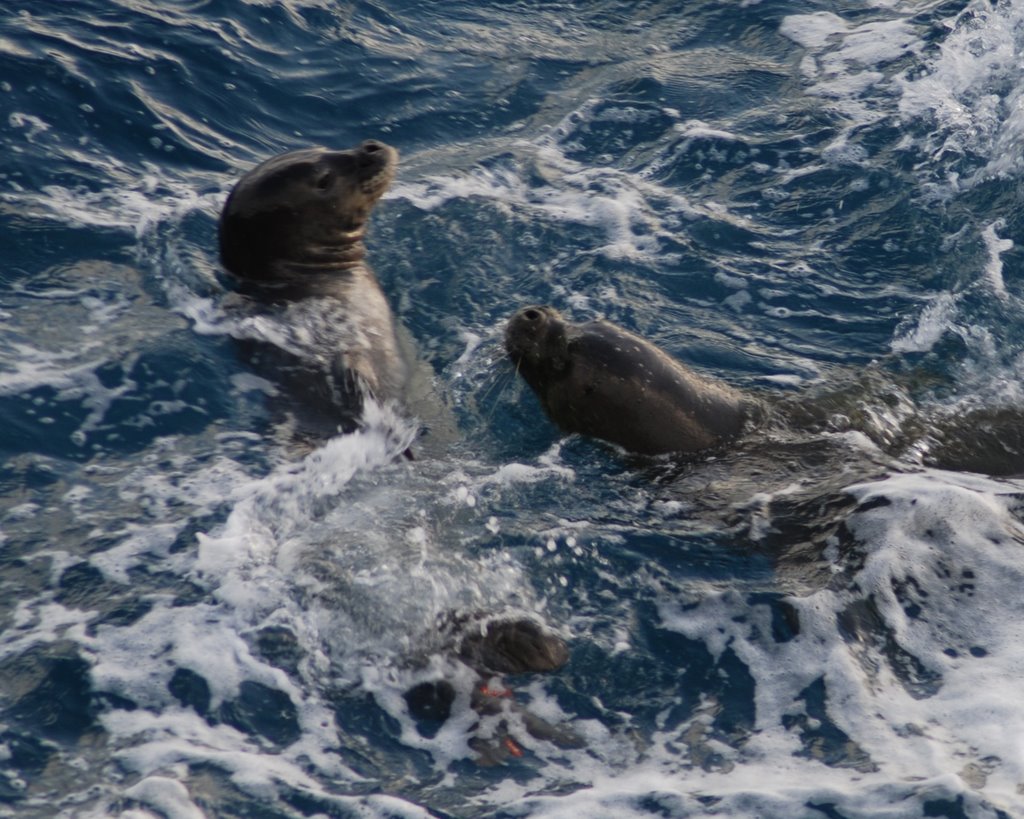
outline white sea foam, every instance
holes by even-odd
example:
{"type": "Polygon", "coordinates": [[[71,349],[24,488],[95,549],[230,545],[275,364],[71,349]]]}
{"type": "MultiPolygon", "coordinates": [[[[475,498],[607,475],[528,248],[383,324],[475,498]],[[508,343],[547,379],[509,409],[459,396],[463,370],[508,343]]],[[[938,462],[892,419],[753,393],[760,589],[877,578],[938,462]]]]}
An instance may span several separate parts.
{"type": "Polygon", "coordinates": [[[154,809],[157,813],[170,819],[204,819],[205,814],[189,797],[188,790],[177,780],[159,776],[150,776],[124,791],[126,797],[154,809]]]}
{"type": "Polygon", "coordinates": [[[869,94],[887,81],[886,65],[910,54],[920,52],[924,45],[911,23],[900,19],[880,20],[853,25],[831,11],[785,16],[779,32],[808,50],[800,66],[807,84],[807,93],[827,100],[828,104],[860,124],[875,122],[884,116],[884,109],[869,94]]]}
{"type": "MultiPolygon", "coordinates": [[[[661,246],[661,239],[677,239],[677,220],[706,219],[752,229],[754,224],[714,202],[694,203],[676,189],[650,180],[650,169],[640,174],[611,167],[598,167],[571,159],[566,151],[573,125],[597,104],[592,99],[546,135],[532,142],[516,142],[517,160],[474,169],[453,176],[431,175],[418,182],[396,182],[388,196],[404,199],[423,210],[434,210],[453,200],[476,197],[492,201],[502,207],[525,211],[533,218],[578,224],[601,229],[606,243],[592,250],[613,259],[669,260],[661,246]]],[[[679,126],[685,135],[733,138],[709,130],[696,120],[679,126]]]]}
{"type": "MultiPolygon", "coordinates": [[[[118,544],[92,556],[91,561],[112,582],[127,583],[138,566],[189,578],[205,590],[204,600],[180,607],[168,596],[154,596],[150,610],[130,625],[101,625],[86,633],[92,613],[27,603],[22,620],[25,639],[7,641],[4,653],[61,637],[74,640],[91,662],[92,687],[137,703],[137,710],[110,710],[101,717],[106,732],[124,742],[118,759],[146,783],[131,795],[147,807],[186,812],[195,799],[164,781],[180,765],[205,763],[225,772],[242,791],[268,797],[283,785],[333,800],[317,779],[358,780],[333,751],[339,740],[333,715],[319,697],[325,683],[357,685],[398,721],[404,744],[429,751],[440,767],[473,754],[466,743],[480,717],[467,705],[475,674],[438,656],[430,658],[432,625],[438,616],[452,610],[515,610],[529,615],[543,606],[524,585],[521,568],[504,550],[472,559],[451,548],[452,516],[472,515],[467,524],[485,533],[489,515],[468,502],[482,492],[565,478],[566,469],[524,464],[507,469],[473,466],[432,477],[397,462],[415,428],[377,407],[362,430],[329,442],[298,463],[285,463],[264,477],[253,477],[227,458],[165,474],[146,466],[124,479],[124,498],[145,499],[152,513],[168,518],[158,523],[127,525],[118,544]],[[168,688],[174,670],[186,668],[207,682],[212,710],[238,696],[243,683],[256,683],[286,695],[296,707],[300,738],[278,754],[267,754],[252,737],[226,725],[210,725],[189,708],[180,708],[168,688]],[[421,736],[409,717],[401,694],[416,682],[441,676],[458,685],[453,718],[432,738],[421,736]],[[295,635],[303,656],[298,679],[253,653],[249,637],[266,626],[282,626],[295,635]],[[198,538],[198,549],[169,550],[188,517],[177,518],[179,508],[214,507],[225,502],[232,506],[226,521],[198,538]],[[379,469],[389,472],[381,483],[370,477],[379,469]],[[408,663],[421,653],[428,660],[423,666],[408,663]]],[[[421,811],[397,799],[343,800],[349,806],[419,815],[421,811]]],[[[474,730],[496,731],[497,715],[474,730]]],[[[551,703],[544,713],[559,717],[551,703]]]]}
{"type": "Polygon", "coordinates": [[[198,194],[196,180],[183,181],[159,178],[152,174],[141,178],[126,168],[106,168],[104,174],[124,183],[97,191],[90,191],[57,185],[45,185],[38,191],[9,191],[0,193],[0,211],[6,207],[23,215],[86,228],[113,228],[128,231],[139,237],[160,223],[176,219],[193,210],[200,210],[214,216],[219,212],[224,196],[220,193],[198,194]]]}
{"type": "Polygon", "coordinates": [[[939,43],[938,54],[929,60],[926,70],[898,78],[900,114],[909,120],[922,120],[932,126],[925,146],[934,156],[976,154],[987,160],[975,178],[1019,173],[1024,145],[1024,110],[1020,104],[1024,87],[1024,71],[1019,61],[1024,20],[1024,8],[1013,2],[986,3],[973,1],[949,25],[950,32],[939,43]]]}
{"type": "Polygon", "coordinates": [[[927,352],[938,342],[944,333],[951,329],[953,320],[956,316],[958,299],[951,293],[941,293],[931,300],[918,317],[912,326],[900,330],[889,346],[895,352],[927,352]]]}
{"type": "Polygon", "coordinates": [[[942,183],[952,190],[994,176],[1016,175],[1020,171],[1024,146],[1024,74],[1018,60],[1021,49],[1024,12],[1016,2],[972,2],[945,23],[948,31],[933,48],[921,38],[925,32],[911,19],[920,9],[900,3],[890,4],[889,13],[897,16],[857,25],[832,12],[819,12],[786,16],[779,31],[807,51],[801,66],[809,94],[825,98],[831,106],[851,118],[855,126],[876,122],[891,112],[898,115],[905,125],[924,124],[926,136],[909,138],[904,148],[914,143],[939,164],[957,157],[981,157],[982,163],[963,180],[957,171],[942,183]],[[903,65],[910,56],[914,58],[910,69],[903,65]]]}
{"type": "MultiPolygon", "coordinates": [[[[71,441],[77,445],[84,444],[87,434],[99,427],[115,401],[133,389],[135,385],[128,381],[112,386],[105,385],[96,372],[105,361],[99,358],[80,363],[74,360],[84,352],[89,355],[96,342],[86,341],[79,350],[54,352],[42,350],[23,344],[9,343],[4,355],[6,372],[0,372],[0,395],[7,396],[25,395],[38,388],[45,387],[55,390],[54,398],[55,402],[73,402],[89,410],[79,426],[70,435],[71,441]]],[[[36,410],[40,423],[53,423],[49,405],[40,399],[36,410]]]]}
{"type": "Polygon", "coordinates": [[[1001,255],[1013,248],[1014,244],[1013,240],[999,237],[995,231],[1005,229],[1005,222],[998,220],[982,230],[982,235],[989,258],[985,268],[985,277],[994,294],[1005,299],[1007,295],[1006,287],[1003,275],[1003,266],[1001,255]]]}
{"type": "MultiPolygon", "coordinates": [[[[143,804],[174,796],[183,811],[188,807],[182,795],[159,786],[161,773],[180,763],[206,762],[228,772],[234,782],[246,792],[268,795],[281,783],[321,793],[319,783],[306,772],[311,762],[323,776],[356,779],[327,749],[338,743],[332,716],[316,698],[315,689],[300,687],[291,677],[253,654],[245,635],[262,625],[281,624],[294,632],[309,659],[306,674],[325,674],[327,663],[316,664],[323,651],[316,616],[304,611],[293,593],[301,552],[300,533],[316,515],[314,508],[319,500],[334,498],[358,472],[389,464],[408,442],[369,425],[362,431],[331,442],[296,467],[287,465],[264,479],[250,479],[240,470],[216,463],[206,471],[195,469],[185,487],[175,481],[156,488],[160,476],[151,474],[146,493],[177,493],[192,502],[200,494],[208,504],[227,499],[235,508],[223,526],[200,539],[198,551],[175,555],[151,548],[154,537],[166,544],[178,527],[170,523],[140,528],[114,548],[92,559],[114,581],[127,581],[126,571],[134,564],[159,565],[180,575],[190,574],[211,592],[210,601],[179,608],[168,598],[154,600],[153,609],[129,626],[100,626],[92,638],[79,631],[74,637],[94,660],[91,673],[94,687],[121,695],[144,707],[136,711],[113,711],[103,716],[104,726],[113,736],[147,737],[124,748],[120,757],[125,765],[157,783],[138,794],[143,804]],[[255,682],[285,694],[296,706],[301,738],[280,755],[268,756],[249,737],[228,726],[210,726],[192,711],[178,709],[167,689],[171,672],[180,667],[200,675],[210,688],[211,708],[238,695],[242,681],[255,682]]],[[[49,614],[46,634],[75,623],[49,614]]]]}
{"type": "MultiPolygon", "coordinates": [[[[884,806],[886,791],[917,778],[934,782],[950,794],[977,794],[1014,815],[1024,807],[1019,787],[1024,778],[1024,753],[1017,739],[1024,730],[1024,710],[1011,691],[1024,668],[1024,655],[1015,627],[1022,614],[1017,591],[1023,578],[1019,557],[1024,528],[1008,511],[1005,495],[1019,493],[1024,487],[941,472],[925,472],[852,487],[850,491],[869,510],[854,515],[848,524],[866,553],[866,561],[844,582],[806,597],[788,599],[800,616],[800,634],[786,643],[773,642],[767,608],[751,605],[734,591],[702,595],[696,609],[680,609],[669,599],[660,606],[664,626],[704,642],[715,656],[728,649],[742,660],[756,679],[756,732],[743,757],[748,776],[769,758],[777,786],[760,790],[783,798],[799,768],[792,754],[801,751],[797,732],[784,727],[787,716],[802,713],[801,692],[817,680],[825,682],[828,717],[869,755],[875,770],[857,775],[815,767],[818,788],[865,789],[884,806]],[[864,601],[876,609],[882,623],[863,625],[876,633],[844,639],[835,624],[864,601]],[[917,688],[903,656],[912,658],[941,681],[932,687],[917,688]],[[885,641],[890,640],[904,655],[894,654],[885,641]]],[[[730,773],[731,788],[737,784],[738,769],[730,773]]]]}

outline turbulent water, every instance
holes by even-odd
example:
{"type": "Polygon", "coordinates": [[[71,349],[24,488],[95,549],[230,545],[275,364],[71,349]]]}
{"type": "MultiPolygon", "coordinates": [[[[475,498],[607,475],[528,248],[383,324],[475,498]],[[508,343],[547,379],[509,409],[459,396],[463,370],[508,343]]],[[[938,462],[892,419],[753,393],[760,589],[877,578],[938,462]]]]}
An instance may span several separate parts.
{"type": "Polygon", "coordinates": [[[0,815],[33,817],[1008,817],[1024,815],[1024,541],[1020,406],[1024,368],[1024,2],[795,2],[791,0],[411,3],[327,0],[8,0],[0,9],[0,815]],[[387,408],[372,408],[362,431],[301,447],[282,428],[283,385],[239,356],[216,249],[216,216],[233,181],[262,158],[314,143],[342,148],[379,138],[401,150],[399,177],[372,217],[368,252],[390,302],[432,369],[459,431],[444,451],[399,457],[415,429],[387,408]],[[647,337],[695,368],[786,409],[727,453],[692,464],[637,460],[601,443],[559,435],[503,357],[503,320],[528,303],[552,304],[576,321],[603,316],[647,337]],[[504,677],[500,710],[471,708],[472,674],[446,651],[436,624],[454,612],[535,617],[566,638],[572,657],[558,673],[504,677]],[[457,692],[446,722],[412,717],[403,694],[415,684],[444,678],[457,692]],[[575,741],[536,738],[525,727],[536,716],[575,741]],[[942,457],[943,430],[960,424],[954,457],[942,457]]]}

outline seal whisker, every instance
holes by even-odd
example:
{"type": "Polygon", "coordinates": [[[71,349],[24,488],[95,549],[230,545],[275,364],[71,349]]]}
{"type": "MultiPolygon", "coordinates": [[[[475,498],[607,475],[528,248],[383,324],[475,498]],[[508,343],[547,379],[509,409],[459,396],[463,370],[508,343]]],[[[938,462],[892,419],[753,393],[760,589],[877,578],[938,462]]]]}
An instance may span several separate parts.
{"type": "Polygon", "coordinates": [[[498,388],[497,394],[492,402],[488,411],[483,420],[489,424],[497,408],[510,385],[514,383],[518,371],[518,367],[512,374],[502,373],[495,379],[493,383],[482,397],[486,399],[493,393],[496,387],[498,388]]]}

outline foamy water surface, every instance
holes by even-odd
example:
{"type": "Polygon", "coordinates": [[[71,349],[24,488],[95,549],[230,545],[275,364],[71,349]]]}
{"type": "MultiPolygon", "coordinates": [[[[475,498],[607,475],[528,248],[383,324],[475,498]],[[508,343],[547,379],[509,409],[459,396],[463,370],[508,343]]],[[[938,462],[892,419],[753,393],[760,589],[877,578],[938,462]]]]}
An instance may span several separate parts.
{"type": "Polygon", "coordinates": [[[462,4],[274,2],[168,4],[122,0],[0,9],[0,277],[0,585],[0,812],[7,816],[124,817],[1010,817],[1024,814],[1022,482],[1011,471],[934,468],[935,430],[967,413],[1012,413],[1020,406],[1024,320],[1021,283],[1024,6],[1017,2],[715,3],[462,4]],[[393,308],[417,341],[458,431],[442,448],[418,443],[415,419],[372,405],[360,432],[297,446],[276,410],[290,398],[272,373],[247,367],[234,343],[264,326],[232,314],[216,252],[216,216],[235,178],[263,157],[312,143],[344,148],[373,136],[401,150],[400,174],[372,218],[368,252],[393,308]],[[603,316],[651,339],[694,368],[797,411],[701,463],[640,462],[597,442],[559,435],[503,357],[502,322],[527,303],[549,303],[577,321],[603,316]],[[457,615],[534,618],[566,638],[572,656],[562,671],[487,681],[510,694],[490,713],[473,708],[477,676],[453,655],[442,624],[457,615]],[[411,716],[404,693],[441,679],[455,690],[450,718],[440,723],[411,716]]]}

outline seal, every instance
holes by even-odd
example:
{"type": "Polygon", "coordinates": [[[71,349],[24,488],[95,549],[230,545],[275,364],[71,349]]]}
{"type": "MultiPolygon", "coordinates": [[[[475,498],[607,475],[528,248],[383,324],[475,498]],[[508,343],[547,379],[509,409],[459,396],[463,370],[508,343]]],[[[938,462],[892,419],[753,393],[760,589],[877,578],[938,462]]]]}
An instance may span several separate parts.
{"type": "MultiPolygon", "coordinates": [[[[569,650],[563,640],[540,624],[528,618],[487,618],[480,616],[453,615],[438,624],[442,631],[454,627],[447,649],[476,674],[468,705],[483,718],[493,717],[491,730],[476,732],[480,724],[476,723],[468,745],[477,753],[477,763],[484,765],[501,764],[510,758],[523,756],[523,751],[514,735],[521,726],[532,738],[548,741],[562,748],[579,748],[584,746],[582,738],[568,726],[551,723],[516,703],[513,690],[500,681],[502,676],[557,671],[569,660],[569,650]]],[[[419,683],[405,692],[404,697],[409,713],[428,735],[450,717],[457,695],[455,686],[446,678],[419,683]]]]}
{"type": "MultiPolygon", "coordinates": [[[[844,378],[830,380],[817,389],[792,396],[761,400],[714,379],[698,374],[641,337],[605,320],[569,323],[551,306],[528,306],[517,311],[506,324],[505,347],[518,372],[537,395],[548,417],[564,431],[596,437],[641,455],[675,454],[690,455],[722,450],[752,428],[771,428],[773,435],[739,442],[748,461],[767,455],[769,461],[783,461],[785,457],[770,446],[781,446],[800,459],[803,473],[813,464],[826,463],[822,438],[854,431],[865,435],[885,458],[895,458],[920,466],[1001,476],[1024,476],[1024,420],[1018,407],[991,406],[951,412],[918,408],[906,387],[892,381],[891,372],[875,366],[844,378]]],[[[835,470],[848,466],[849,453],[845,453],[835,470]]],[[[758,473],[757,481],[764,482],[767,468],[758,473]]]]}
{"type": "Polygon", "coordinates": [[[366,396],[382,404],[393,401],[403,406],[416,406],[415,396],[426,389],[418,375],[416,355],[411,340],[398,324],[374,273],[365,260],[364,235],[373,208],[393,180],[398,160],[397,150],[372,139],[346,151],[315,147],[277,155],[245,173],[226,199],[219,221],[219,246],[222,265],[233,276],[250,307],[237,335],[250,344],[249,357],[264,369],[272,368],[287,384],[286,388],[327,400],[335,429],[348,432],[358,427],[366,396]]]}
{"type": "Polygon", "coordinates": [[[613,443],[635,454],[652,455],[671,453],[693,454],[712,450],[739,436],[758,410],[759,402],[720,382],[699,375],[646,340],[610,322],[599,320],[576,324],[566,320],[551,306],[528,306],[517,311],[508,322],[505,333],[505,347],[518,372],[539,399],[548,417],[565,432],[578,433],[613,443]]]}

